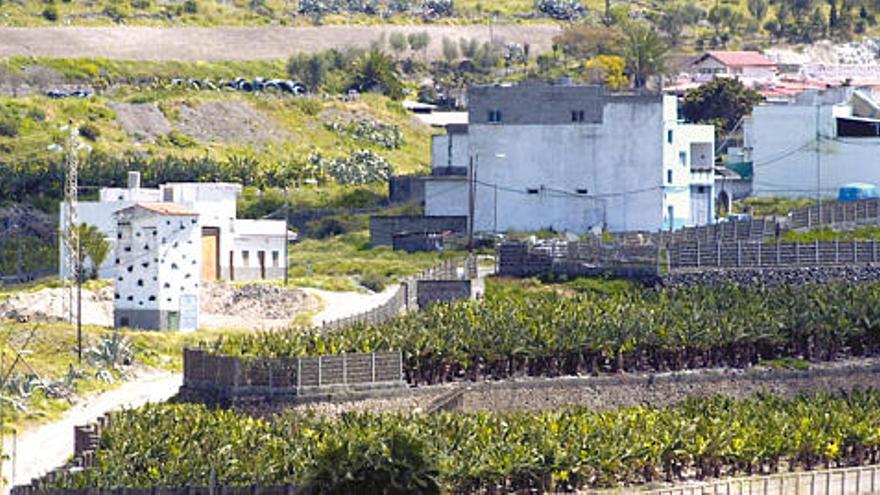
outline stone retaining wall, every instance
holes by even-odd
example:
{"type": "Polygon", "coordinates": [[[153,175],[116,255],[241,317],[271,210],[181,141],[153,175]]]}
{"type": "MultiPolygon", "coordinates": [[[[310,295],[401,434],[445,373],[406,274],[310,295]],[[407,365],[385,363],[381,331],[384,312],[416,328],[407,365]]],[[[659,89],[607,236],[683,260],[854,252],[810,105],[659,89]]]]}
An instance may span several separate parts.
{"type": "Polygon", "coordinates": [[[720,286],[732,284],[737,285],[766,285],[771,286],[788,284],[825,283],[836,281],[844,281],[852,283],[861,283],[880,282],[880,266],[871,264],[863,265],[848,265],[807,267],[747,268],[696,269],[688,271],[677,271],[664,276],[661,283],[665,286],[690,286],[697,285],[720,286]]]}

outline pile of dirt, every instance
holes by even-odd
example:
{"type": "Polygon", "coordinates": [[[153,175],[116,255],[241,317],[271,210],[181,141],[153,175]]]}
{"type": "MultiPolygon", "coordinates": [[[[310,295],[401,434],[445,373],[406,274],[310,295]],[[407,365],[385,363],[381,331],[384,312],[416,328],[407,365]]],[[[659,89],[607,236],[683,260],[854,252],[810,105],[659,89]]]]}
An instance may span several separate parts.
{"type": "Polygon", "coordinates": [[[204,283],[200,296],[200,325],[213,328],[243,328],[264,329],[283,328],[289,326],[292,320],[301,313],[316,310],[319,306],[318,300],[299,289],[260,284],[237,286],[231,286],[220,283],[204,283]]]}
{"type": "MultiPolygon", "coordinates": [[[[47,288],[33,292],[22,292],[14,294],[5,299],[0,300],[0,317],[23,321],[56,322],[67,321],[70,313],[70,302],[68,289],[62,288],[47,288]]],[[[85,325],[113,326],[113,288],[109,286],[95,291],[82,289],[82,320],[85,325]]]]}
{"type": "Polygon", "coordinates": [[[254,143],[279,140],[284,137],[283,132],[278,129],[270,118],[256,110],[246,102],[236,101],[212,101],[202,103],[197,106],[181,105],[176,125],[181,131],[202,142],[223,142],[254,143]]]}
{"type": "MultiPolygon", "coordinates": [[[[204,285],[200,294],[200,328],[218,328],[271,329],[287,327],[300,313],[319,309],[318,300],[301,290],[268,285],[249,285],[236,287],[220,283],[210,283],[204,285]]],[[[68,320],[69,304],[68,290],[64,288],[47,288],[38,291],[16,293],[0,301],[0,318],[44,322],[58,322],[68,320]]],[[[108,286],[95,291],[83,289],[82,294],[83,324],[113,327],[113,286],[108,286]]]]}
{"type": "Polygon", "coordinates": [[[171,125],[156,103],[134,104],[119,102],[112,102],[107,105],[116,113],[116,118],[121,127],[138,141],[154,141],[157,136],[166,134],[172,130],[171,125]]]}

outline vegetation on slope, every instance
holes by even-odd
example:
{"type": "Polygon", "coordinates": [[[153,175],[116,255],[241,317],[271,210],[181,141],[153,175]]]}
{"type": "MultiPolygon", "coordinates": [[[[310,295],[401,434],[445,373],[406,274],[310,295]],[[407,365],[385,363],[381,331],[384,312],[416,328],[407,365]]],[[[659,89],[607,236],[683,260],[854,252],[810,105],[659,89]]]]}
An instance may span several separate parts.
{"type": "Polygon", "coordinates": [[[461,493],[506,491],[570,491],[594,487],[615,487],[661,480],[673,481],[835,466],[857,466],[876,461],[880,447],[880,393],[872,389],[836,396],[821,393],[788,400],[770,394],[740,401],[722,397],[689,399],[676,406],[627,408],[605,413],[575,408],[537,413],[443,413],[428,415],[348,414],[336,419],[289,413],[261,420],[227,410],[210,410],[200,405],[154,405],[117,414],[103,436],[94,466],[56,482],[59,487],[164,487],[207,486],[212,482],[231,486],[301,484],[310,493],[348,493],[354,488],[382,487],[385,493],[439,493],[441,489],[461,493]]]}
{"type": "Polygon", "coordinates": [[[250,356],[281,357],[400,349],[404,354],[406,375],[413,385],[463,379],[496,379],[520,376],[553,376],[605,371],[675,370],[722,366],[747,367],[763,360],[800,356],[808,360],[831,360],[846,356],[874,355],[880,348],[880,284],[851,285],[835,284],[756,288],[730,287],[723,288],[649,289],[635,288],[608,292],[590,291],[569,295],[514,286],[490,287],[484,300],[431,306],[428,310],[400,317],[382,326],[357,325],[327,334],[315,329],[308,331],[251,334],[222,340],[216,344],[218,352],[250,356]]]}

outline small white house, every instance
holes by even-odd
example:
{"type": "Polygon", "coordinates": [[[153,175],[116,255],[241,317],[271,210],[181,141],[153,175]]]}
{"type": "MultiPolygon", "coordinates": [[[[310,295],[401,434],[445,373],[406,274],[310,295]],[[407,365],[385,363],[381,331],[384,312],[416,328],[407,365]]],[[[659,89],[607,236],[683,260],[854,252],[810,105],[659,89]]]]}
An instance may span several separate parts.
{"type": "Polygon", "coordinates": [[[708,51],[693,62],[688,69],[688,73],[694,81],[707,82],[716,77],[735,77],[748,81],[766,81],[775,78],[777,71],[777,64],[757,51],[708,51]]]}
{"type": "Polygon", "coordinates": [[[113,263],[115,275],[114,286],[114,319],[116,328],[130,328],[192,331],[198,328],[198,305],[201,262],[201,236],[198,213],[173,203],[139,203],[116,212],[114,216],[117,223],[113,263]]]}
{"type": "MultiPolygon", "coordinates": [[[[128,188],[101,188],[98,201],[80,202],[77,209],[80,222],[97,226],[112,245],[116,243],[116,222],[112,213],[136,204],[170,203],[197,212],[203,262],[200,276],[204,280],[224,280],[249,281],[283,278],[287,262],[287,239],[284,220],[252,220],[236,219],[236,200],[242,188],[240,184],[222,183],[168,183],[153,189],[140,187],[140,175],[133,171],[129,176],[128,188]]],[[[60,274],[62,278],[67,276],[66,249],[62,241],[60,245],[60,274]]],[[[113,260],[106,260],[99,270],[99,275],[105,278],[113,276],[113,260]]],[[[62,202],[60,213],[60,225],[64,224],[67,209],[62,202]]]]}
{"type": "Polygon", "coordinates": [[[671,229],[714,222],[714,127],[686,124],[678,120],[676,99],[670,96],[606,94],[600,86],[552,85],[531,82],[518,85],[471,87],[468,126],[449,126],[446,134],[434,137],[432,149],[432,175],[425,181],[425,216],[469,216],[468,166],[472,163],[475,171],[474,230],[482,232],[528,231],[544,229],[582,233],[598,228],[618,231],[671,229]]]}

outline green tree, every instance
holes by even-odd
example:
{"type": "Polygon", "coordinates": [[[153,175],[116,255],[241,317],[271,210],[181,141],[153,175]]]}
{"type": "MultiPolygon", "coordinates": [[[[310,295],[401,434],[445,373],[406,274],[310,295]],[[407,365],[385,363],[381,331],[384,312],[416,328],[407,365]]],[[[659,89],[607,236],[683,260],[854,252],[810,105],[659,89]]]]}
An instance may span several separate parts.
{"type": "Polygon", "coordinates": [[[352,87],[360,92],[378,91],[394,99],[400,99],[403,95],[403,87],[393,58],[380,50],[370,50],[357,62],[352,87]]]}
{"type": "Polygon", "coordinates": [[[554,47],[560,50],[567,56],[582,59],[591,58],[600,55],[619,55],[625,37],[623,32],[618,27],[594,26],[583,24],[577,24],[565,28],[562,33],[553,38],[554,47]]]}
{"type": "Polygon", "coordinates": [[[393,32],[389,37],[389,45],[394,52],[398,54],[398,57],[407,50],[408,44],[407,38],[405,34],[401,32],[393,32]]]}
{"type": "Polygon", "coordinates": [[[731,78],[715,78],[713,81],[688,92],[681,107],[681,112],[685,119],[691,122],[712,123],[716,126],[717,133],[721,134],[731,131],[740,119],[751,112],[754,106],[762,101],[762,96],[755,91],[743,85],[739,80],[731,78]]]}
{"type": "Polygon", "coordinates": [[[292,56],[289,60],[287,66],[287,72],[290,77],[301,82],[311,91],[316,91],[322,86],[327,76],[328,69],[326,59],[320,54],[314,54],[312,55],[300,53],[292,56]]]}
{"type": "Polygon", "coordinates": [[[444,58],[448,63],[452,63],[458,58],[459,54],[458,46],[455,42],[448,38],[444,37],[442,41],[442,49],[444,58]]]}
{"type": "Polygon", "coordinates": [[[658,26],[668,37],[670,45],[675,46],[679,44],[683,30],[688,26],[696,24],[705,13],[698,7],[691,3],[684,4],[676,2],[665,5],[657,17],[656,22],[658,26]]]}
{"type": "Polygon", "coordinates": [[[765,17],[767,13],[768,9],[768,4],[767,0],[748,0],[747,5],[749,12],[757,21],[761,22],[765,17]]]}
{"type": "Polygon", "coordinates": [[[649,77],[665,74],[665,59],[667,52],[667,47],[664,41],[653,28],[645,23],[636,21],[630,23],[624,28],[625,36],[623,46],[628,76],[633,82],[635,87],[640,88],[645,86],[649,77]]]}
{"type": "Polygon", "coordinates": [[[426,58],[427,55],[427,49],[430,43],[430,35],[426,32],[422,32],[414,33],[410,33],[407,38],[410,47],[413,52],[423,51],[426,58]]]}
{"type": "Polygon", "coordinates": [[[98,271],[109,253],[110,244],[106,240],[104,235],[96,226],[83,223],[78,226],[78,232],[80,243],[80,266],[85,267],[85,260],[87,257],[89,261],[90,273],[89,278],[94,279],[98,278],[98,271]]]}

